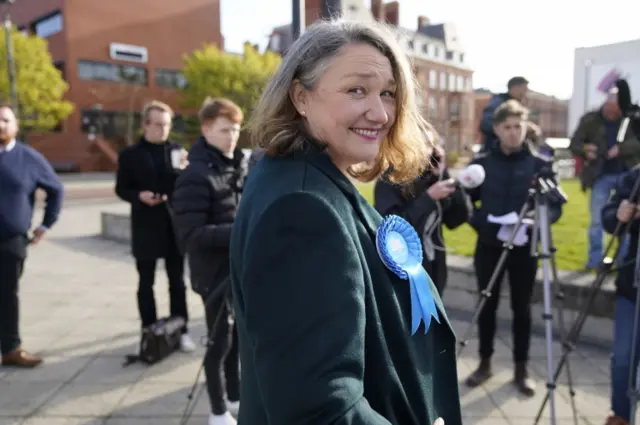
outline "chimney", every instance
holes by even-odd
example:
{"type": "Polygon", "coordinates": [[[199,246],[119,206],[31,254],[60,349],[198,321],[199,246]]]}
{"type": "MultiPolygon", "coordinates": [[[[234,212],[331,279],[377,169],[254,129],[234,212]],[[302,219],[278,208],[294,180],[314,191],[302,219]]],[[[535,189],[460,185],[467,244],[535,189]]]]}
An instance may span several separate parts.
{"type": "Polygon", "coordinates": [[[371,11],[373,15],[375,20],[378,21],[384,22],[385,18],[385,16],[384,12],[385,8],[382,0],[371,0],[371,11]]]}
{"type": "Polygon", "coordinates": [[[428,17],[424,16],[419,16],[418,19],[418,29],[430,25],[430,21],[428,17]]]}
{"type": "Polygon", "coordinates": [[[385,9],[385,19],[387,23],[393,26],[399,26],[399,1],[393,1],[384,5],[385,9]]]}

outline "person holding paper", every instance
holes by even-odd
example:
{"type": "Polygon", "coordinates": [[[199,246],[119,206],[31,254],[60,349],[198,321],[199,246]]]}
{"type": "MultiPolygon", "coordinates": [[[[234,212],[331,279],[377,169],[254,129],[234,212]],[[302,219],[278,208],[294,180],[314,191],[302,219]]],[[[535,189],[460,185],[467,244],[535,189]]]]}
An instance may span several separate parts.
{"type": "MultiPolygon", "coordinates": [[[[493,125],[497,138],[493,140],[490,150],[479,154],[472,162],[483,166],[486,174],[483,184],[468,192],[474,205],[480,202],[480,206],[475,205],[470,224],[476,231],[478,236],[474,259],[474,264],[479,292],[487,288],[503,250],[503,242],[508,239],[509,227],[513,230],[518,214],[528,199],[529,189],[536,176],[541,170],[551,166],[551,162],[525,143],[527,111],[519,102],[511,100],[506,102],[497,109],[493,118],[493,125]]],[[[530,255],[530,226],[527,233],[516,238],[517,245],[512,249],[478,320],[480,365],[466,381],[467,385],[474,387],[481,385],[492,376],[490,360],[494,351],[493,343],[496,329],[496,313],[498,306],[501,283],[505,270],[509,276],[511,307],[513,314],[513,357],[515,364],[514,382],[519,391],[528,396],[534,395],[535,386],[528,376],[527,367],[531,328],[531,315],[530,302],[537,269],[537,259],[530,255]]],[[[550,223],[556,222],[561,217],[561,204],[549,199],[550,223]]]]}

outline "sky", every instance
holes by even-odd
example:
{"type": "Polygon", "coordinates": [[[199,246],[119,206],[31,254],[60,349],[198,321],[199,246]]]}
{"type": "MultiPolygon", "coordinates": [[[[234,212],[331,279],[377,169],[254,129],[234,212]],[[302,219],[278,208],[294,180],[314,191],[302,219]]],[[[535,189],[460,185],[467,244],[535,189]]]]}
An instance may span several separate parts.
{"type": "MultiPolygon", "coordinates": [[[[631,40],[640,39],[640,0],[595,0],[590,8],[584,1],[574,0],[400,0],[400,26],[409,29],[416,29],[418,15],[428,16],[432,23],[454,23],[466,54],[466,60],[474,71],[473,88],[487,88],[495,92],[505,91],[507,79],[517,75],[526,76],[532,90],[563,98],[570,98],[573,90],[573,65],[574,49],[631,40]]],[[[291,0],[221,0],[222,28],[226,51],[241,52],[245,40],[264,46],[273,27],[291,23],[291,0]]],[[[370,0],[363,0],[369,6],[370,0]]]]}

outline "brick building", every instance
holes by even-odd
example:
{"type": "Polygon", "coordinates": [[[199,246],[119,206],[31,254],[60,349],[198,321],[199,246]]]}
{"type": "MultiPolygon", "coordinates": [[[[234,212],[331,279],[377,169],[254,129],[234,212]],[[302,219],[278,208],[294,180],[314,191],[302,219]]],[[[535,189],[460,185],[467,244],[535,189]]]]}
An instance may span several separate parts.
{"type": "MultiPolygon", "coordinates": [[[[124,144],[123,136],[133,134],[139,125],[139,110],[146,101],[153,99],[165,101],[180,112],[176,89],[185,83],[181,72],[183,55],[201,47],[206,43],[214,43],[222,48],[223,40],[220,29],[220,0],[186,0],[179,2],[172,0],[80,0],[19,0],[11,8],[12,21],[22,30],[46,38],[55,64],[71,88],[65,97],[75,105],[74,113],[51,134],[29,135],[27,142],[47,157],[58,170],[96,171],[112,169],[113,165],[87,137],[90,125],[100,119],[105,137],[117,145],[124,144]]],[[[178,114],[175,127],[180,131],[181,118],[178,114]]]]}
{"type": "MultiPolygon", "coordinates": [[[[530,113],[529,118],[539,126],[545,138],[565,138],[569,137],[568,130],[568,105],[569,101],[561,99],[530,90],[523,104],[529,109],[530,113]]],[[[476,143],[480,143],[482,139],[479,130],[480,120],[484,109],[493,95],[489,90],[483,89],[479,89],[474,92],[475,98],[475,110],[476,112],[474,128],[475,139],[476,143]]]]}
{"type": "MultiPolygon", "coordinates": [[[[417,17],[417,30],[410,30],[399,27],[399,1],[384,3],[380,0],[371,0],[371,10],[366,7],[363,0],[332,0],[334,14],[339,14],[347,19],[374,20],[385,22],[397,28],[398,39],[405,48],[412,61],[416,77],[420,84],[422,95],[418,99],[424,115],[436,128],[446,142],[447,150],[462,153],[474,142],[474,96],[472,90],[472,71],[465,61],[465,52],[460,42],[453,24],[433,24],[424,16],[417,17]]],[[[274,28],[269,41],[268,48],[281,54],[285,53],[292,42],[291,25],[274,28]]],[[[322,0],[305,0],[306,27],[323,16],[322,0]]]]}

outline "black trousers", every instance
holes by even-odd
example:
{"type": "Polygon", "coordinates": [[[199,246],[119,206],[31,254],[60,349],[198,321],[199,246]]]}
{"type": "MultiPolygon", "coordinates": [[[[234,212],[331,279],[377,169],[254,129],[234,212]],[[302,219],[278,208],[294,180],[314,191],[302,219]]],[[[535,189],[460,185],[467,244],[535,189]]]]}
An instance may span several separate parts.
{"type": "Polygon", "coordinates": [[[5,355],[20,347],[21,341],[19,331],[19,298],[18,294],[19,280],[23,272],[24,258],[11,252],[0,250],[0,352],[5,355]]]}
{"type": "MultiPolygon", "coordinates": [[[[478,323],[479,333],[479,353],[481,358],[489,359],[494,354],[494,341],[496,329],[496,315],[499,303],[502,279],[507,271],[510,290],[511,309],[513,313],[512,325],[513,345],[513,357],[515,362],[528,362],[531,333],[531,298],[537,271],[537,259],[531,256],[530,247],[527,245],[522,247],[515,247],[508,255],[505,263],[491,292],[491,296],[487,301],[479,317],[478,323]]],[[[489,246],[479,243],[474,254],[474,264],[479,292],[486,289],[503,251],[501,247],[489,246]]]]}
{"type": "MultiPolygon", "coordinates": [[[[137,295],[138,307],[143,328],[157,322],[157,315],[154,291],[153,288],[155,281],[156,259],[136,259],[136,265],[139,276],[139,283],[137,295]]],[[[184,279],[184,256],[175,255],[164,259],[166,272],[169,282],[170,308],[170,313],[171,317],[181,317],[188,322],[188,312],[186,298],[186,289],[184,279]]],[[[183,333],[187,333],[187,325],[184,326],[183,333]]]]}
{"type": "Polygon", "coordinates": [[[227,410],[224,398],[225,392],[229,401],[239,401],[240,393],[238,338],[232,312],[231,301],[229,297],[223,296],[210,300],[203,296],[203,301],[205,305],[205,313],[209,338],[207,353],[205,357],[204,367],[211,408],[214,415],[223,415],[227,410]]]}

